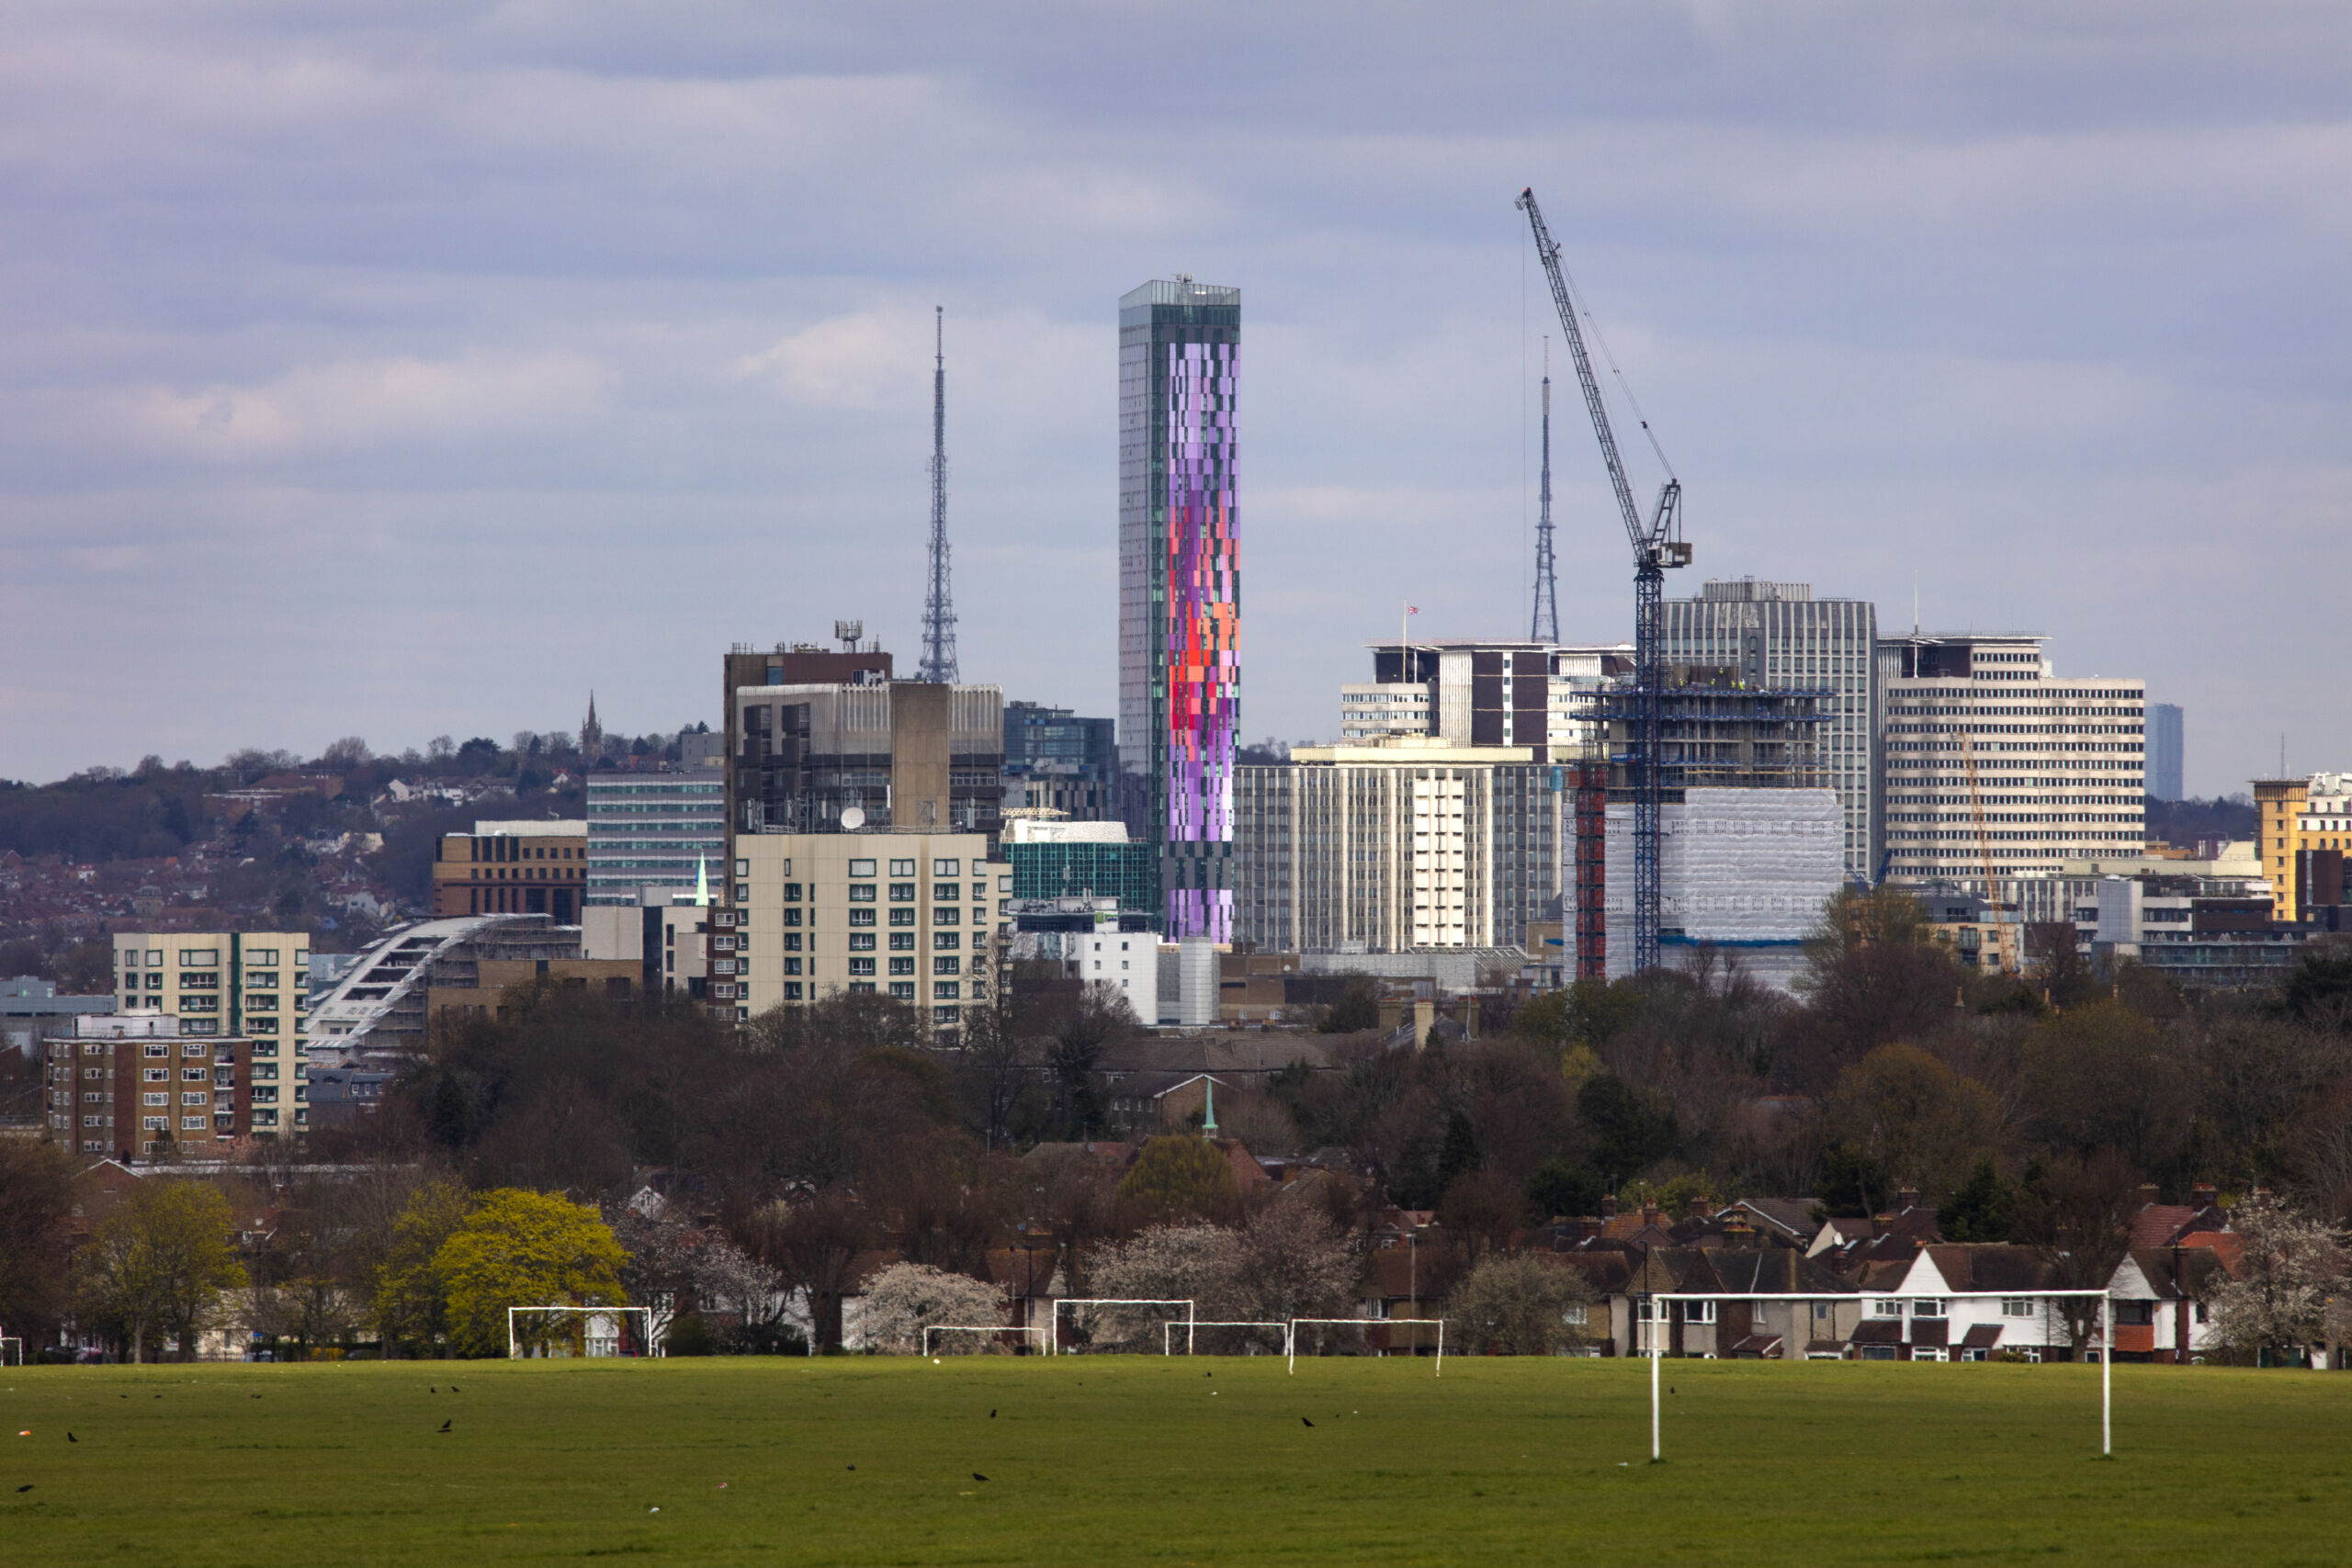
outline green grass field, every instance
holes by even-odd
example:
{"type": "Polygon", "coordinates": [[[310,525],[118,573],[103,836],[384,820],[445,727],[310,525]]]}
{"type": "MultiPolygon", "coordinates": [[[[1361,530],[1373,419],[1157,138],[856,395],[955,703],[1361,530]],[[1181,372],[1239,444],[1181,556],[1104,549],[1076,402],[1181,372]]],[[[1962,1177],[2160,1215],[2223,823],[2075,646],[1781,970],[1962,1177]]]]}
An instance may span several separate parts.
{"type": "Polygon", "coordinates": [[[2352,1553],[2352,1376],[2118,1367],[2115,1460],[2098,1461],[2097,1368],[1668,1362],[1664,1465],[1648,1465],[1646,1367],[1622,1361],[1449,1359],[1441,1380],[1425,1360],[1250,1361],[1073,1357],[1056,1359],[866,1359],[6,1369],[0,1560],[11,1564],[464,1564],[644,1555],[687,1563],[1805,1563],[2040,1561],[2337,1564],[2352,1553]]]}

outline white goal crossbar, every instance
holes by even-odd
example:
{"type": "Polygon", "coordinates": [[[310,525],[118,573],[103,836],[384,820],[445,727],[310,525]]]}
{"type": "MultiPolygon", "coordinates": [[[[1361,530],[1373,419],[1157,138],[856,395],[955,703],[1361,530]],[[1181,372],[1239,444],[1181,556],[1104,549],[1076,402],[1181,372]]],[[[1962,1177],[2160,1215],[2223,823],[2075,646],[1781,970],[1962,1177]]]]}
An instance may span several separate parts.
{"type": "Polygon", "coordinates": [[[520,1359],[520,1348],[515,1322],[516,1314],[569,1314],[576,1315],[607,1314],[625,1317],[628,1314],[639,1314],[642,1325],[640,1336],[640,1355],[649,1357],[658,1354],[651,1332],[651,1308],[639,1306],[559,1304],[511,1306],[507,1309],[509,1359],[520,1359]]]}
{"type": "Polygon", "coordinates": [[[1363,1327],[1422,1326],[1434,1325],[1438,1331],[1436,1348],[1437,1353],[1433,1375],[1442,1376],[1444,1349],[1444,1319],[1351,1318],[1303,1318],[1290,1320],[1288,1371],[1295,1374],[1296,1331],[1300,1325],[1353,1325],[1363,1327]]]}
{"type": "Polygon", "coordinates": [[[1249,1321],[1171,1320],[1163,1324],[1163,1355],[1172,1354],[1172,1332],[1178,1326],[1187,1327],[1188,1333],[1187,1356],[1194,1354],[1194,1334],[1198,1328],[1267,1328],[1283,1332],[1285,1355],[1290,1349],[1290,1325],[1282,1321],[1249,1321]]]}
{"type": "MultiPolygon", "coordinates": [[[[1859,1292],[1657,1292],[1647,1297],[1652,1303],[1792,1302],[1827,1301],[1858,1303],[1862,1300],[1949,1300],[1948,1296],[1917,1292],[1893,1291],[1859,1292]]],[[[2111,1457],[2111,1370],[2114,1348],[2109,1322],[2112,1311],[2103,1304],[2099,1315],[2101,1384],[2102,1457],[2111,1457]]],[[[1661,1461],[1659,1376],[1664,1325],[1654,1317],[1647,1319],[1650,1369],[1652,1463],[1661,1461]]],[[[2109,1293],[2103,1290],[2018,1291],[1999,1292],[2007,1298],[2028,1300],[2096,1300],[2105,1303],[2109,1293]]]]}
{"type": "Polygon", "coordinates": [[[1038,1342],[1042,1349],[1047,1331],[1044,1325],[927,1325],[922,1331],[922,1354],[928,1356],[931,1352],[931,1337],[935,1334],[959,1333],[997,1334],[1018,1334],[1039,1337],[1038,1342]]]}
{"type": "Polygon", "coordinates": [[[1048,1354],[1060,1354],[1059,1333],[1061,1314],[1064,1309],[1085,1306],[1101,1307],[1182,1307],[1186,1310],[1186,1323],[1196,1320],[1196,1304],[1193,1299],[1148,1299],[1063,1298],[1053,1303],[1053,1331],[1048,1342],[1048,1354]]]}

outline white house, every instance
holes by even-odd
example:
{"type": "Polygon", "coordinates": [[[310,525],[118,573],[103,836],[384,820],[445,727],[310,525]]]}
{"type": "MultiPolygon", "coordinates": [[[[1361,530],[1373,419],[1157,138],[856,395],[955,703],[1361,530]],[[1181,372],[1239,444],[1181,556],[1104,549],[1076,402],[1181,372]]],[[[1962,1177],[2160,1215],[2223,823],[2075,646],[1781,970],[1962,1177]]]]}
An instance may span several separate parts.
{"type": "Polygon", "coordinates": [[[1866,1359],[1983,1360],[2018,1352],[2033,1360],[2063,1358],[2072,1343],[2063,1303],[2030,1292],[2054,1289],[2051,1266],[2029,1248],[2005,1244],[1965,1245],[1947,1244],[1922,1247],[1893,1290],[1864,1297],[1862,1320],[1850,1337],[1856,1357],[1866,1359]]]}
{"type": "Polygon", "coordinates": [[[2120,1264],[2109,1287],[2115,1312],[2117,1360],[2186,1363],[2203,1358],[2217,1343],[2203,1299],[2214,1277],[2227,1270],[2223,1258],[2211,1246],[2133,1248],[2120,1264]]]}

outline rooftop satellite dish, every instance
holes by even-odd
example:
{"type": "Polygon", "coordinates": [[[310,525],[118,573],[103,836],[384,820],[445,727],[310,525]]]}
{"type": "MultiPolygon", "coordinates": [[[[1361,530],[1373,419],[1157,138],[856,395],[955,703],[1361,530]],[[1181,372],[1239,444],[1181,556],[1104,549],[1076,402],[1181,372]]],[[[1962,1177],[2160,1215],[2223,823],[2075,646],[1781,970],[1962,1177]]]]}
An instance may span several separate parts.
{"type": "Polygon", "coordinates": [[[841,824],[843,830],[853,832],[864,828],[866,818],[862,807],[851,807],[844,809],[841,816],[841,824]]]}

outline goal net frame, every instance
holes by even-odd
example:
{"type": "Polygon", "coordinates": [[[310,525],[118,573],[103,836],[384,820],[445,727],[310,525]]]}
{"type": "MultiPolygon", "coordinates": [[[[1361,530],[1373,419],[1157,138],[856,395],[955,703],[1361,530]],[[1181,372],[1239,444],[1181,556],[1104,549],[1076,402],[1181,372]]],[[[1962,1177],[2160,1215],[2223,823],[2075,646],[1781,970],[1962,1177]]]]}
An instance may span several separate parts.
{"type": "Polygon", "coordinates": [[[643,1306],[555,1304],[509,1306],[507,1310],[509,1359],[530,1359],[520,1354],[515,1321],[516,1314],[566,1314],[586,1315],[601,1314],[625,1316],[630,1314],[639,1314],[643,1326],[640,1335],[641,1348],[638,1357],[614,1359],[654,1359],[662,1354],[652,1335],[651,1308],[643,1306]]]}
{"type": "MultiPolygon", "coordinates": [[[[2101,1458],[2112,1458],[2111,1429],[2113,1343],[2111,1298],[2107,1289],[2042,1291],[2004,1291],[1997,1293],[2007,1298],[2041,1301],[2094,1300],[2103,1303],[2090,1332],[2097,1335],[2101,1384],[2101,1458]]],[[[1950,1295],[1920,1292],[1880,1291],[1864,1292],[1657,1292],[1647,1295],[1649,1303],[1803,1302],[1857,1303],[1863,1300],[1949,1301],[1950,1295]]],[[[1648,1328],[1650,1374],[1652,1463],[1662,1462],[1661,1439],[1660,1368],[1664,1324],[1654,1313],[1649,1318],[1634,1320],[1635,1328],[1648,1328]]]]}
{"type": "Polygon", "coordinates": [[[25,1356],[24,1342],[21,1337],[8,1336],[0,1336],[0,1367],[11,1365],[25,1366],[25,1356]],[[9,1348],[12,1345],[15,1348],[13,1363],[9,1359],[9,1348]]]}
{"type": "Polygon", "coordinates": [[[1444,1319],[1338,1317],[1337,1318],[1302,1317],[1290,1320],[1288,1371],[1295,1375],[1297,1328],[1301,1325],[1351,1325],[1360,1327],[1427,1326],[1434,1325],[1437,1329],[1436,1355],[1433,1376],[1442,1376],[1444,1349],[1444,1319]]]}
{"type": "Polygon", "coordinates": [[[1188,1328],[1187,1356],[1194,1355],[1196,1331],[1203,1328],[1263,1328],[1283,1331],[1283,1354],[1288,1355],[1291,1343],[1292,1325],[1284,1321],[1254,1321],[1170,1320],[1163,1323],[1163,1355],[1172,1355],[1172,1331],[1179,1326],[1188,1328]]]}
{"type": "Polygon", "coordinates": [[[928,1357],[932,1352],[931,1335],[946,1333],[1017,1334],[1035,1337],[1042,1355],[1046,1331],[1044,1325],[931,1325],[922,1330],[922,1355],[928,1357]]]}
{"type": "Polygon", "coordinates": [[[1197,1318],[1196,1301],[1191,1298],[1137,1299],[1103,1298],[1061,1298],[1054,1301],[1048,1354],[1076,1353],[1063,1351],[1060,1342],[1061,1315],[1064,1309],[1082,1306],[1102,1307],[1182,1307],[1186,1311],[1185,1322],[1192,1323],[1197,1318]]]}

